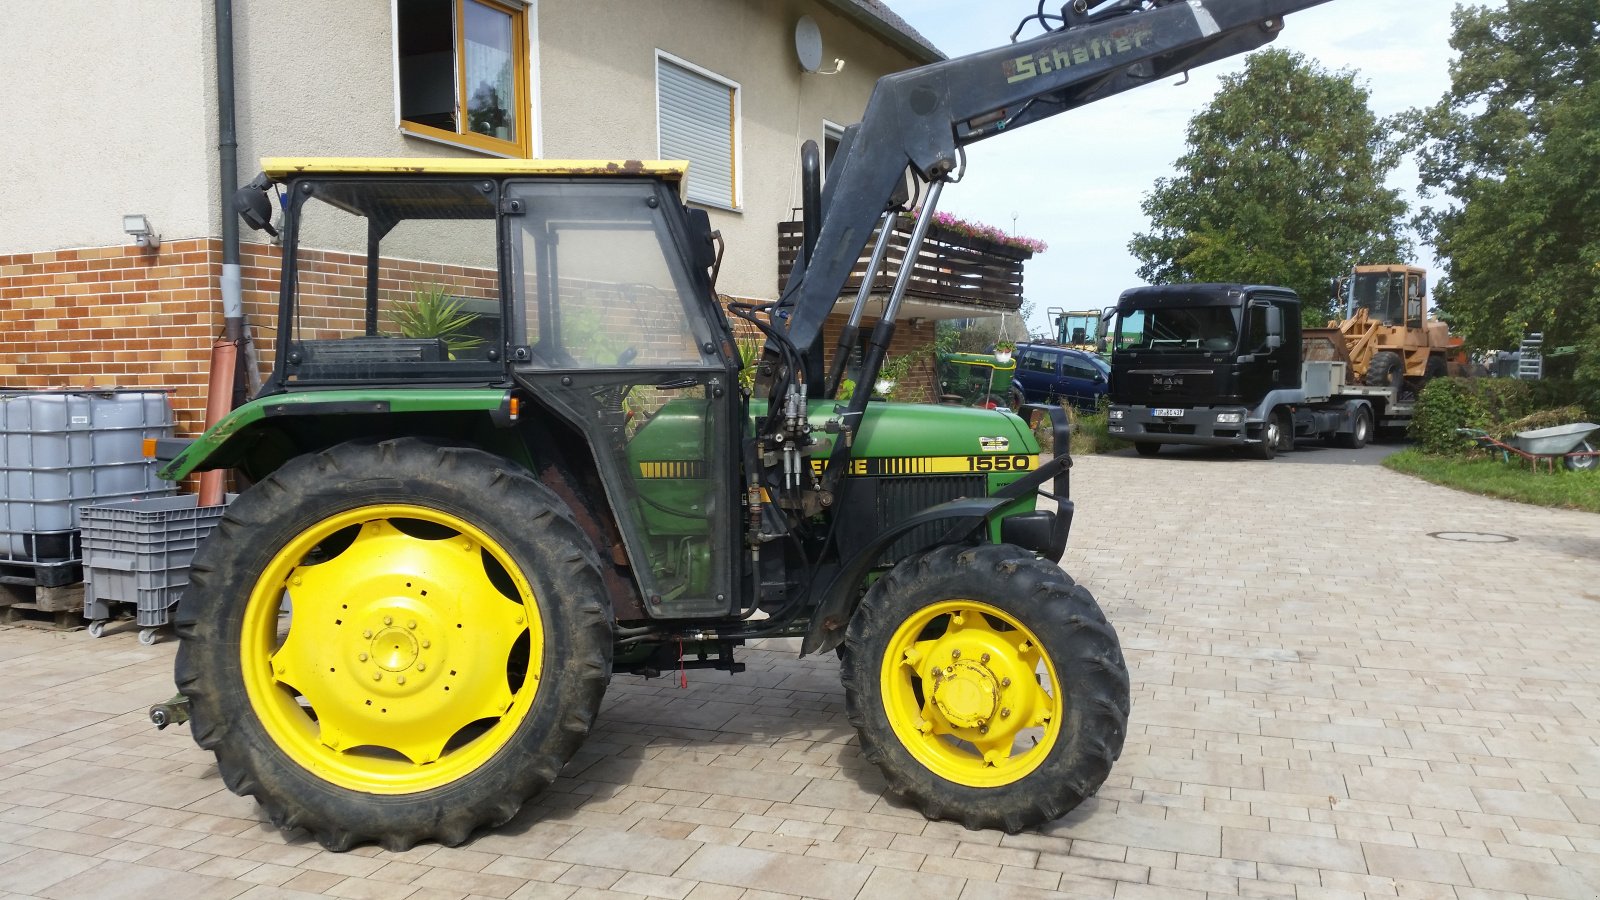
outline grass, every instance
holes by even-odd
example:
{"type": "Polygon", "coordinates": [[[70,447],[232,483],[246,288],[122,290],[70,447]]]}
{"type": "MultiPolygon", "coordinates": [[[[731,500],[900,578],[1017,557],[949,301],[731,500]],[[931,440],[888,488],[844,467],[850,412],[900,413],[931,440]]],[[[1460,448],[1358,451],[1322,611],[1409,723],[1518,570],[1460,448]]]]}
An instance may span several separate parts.
{"type": "MultiPolygon", "coordinates": [[[[1107,453],[1131,446],[1129,442],[1113,437],[1109,434],[1106,408],[1102,407],[1099,411],[1090,414],[1076,409],[1068,409],[1075,426],[1072,435],[1070,451],[1074,456],[1107,453]]],[[[1044,452],[1052,452],[1050,417],[1041,415],[1035,427],[1035,433],[1044,452]]]]}
{"type": "Polygon", "coordinates": [[[1555,474],[1531,471],[1527,464],[1516,461],[1508,463],[1496,458],[1443,457],[1425,454],[1414,448],[1388,456],[1382,464],[1392,469],[1434,483],[1464,491],[1546,507],[1574,509],[1600,513],[1600,471],[1568,472],[1558,464],[1555,474]]]}

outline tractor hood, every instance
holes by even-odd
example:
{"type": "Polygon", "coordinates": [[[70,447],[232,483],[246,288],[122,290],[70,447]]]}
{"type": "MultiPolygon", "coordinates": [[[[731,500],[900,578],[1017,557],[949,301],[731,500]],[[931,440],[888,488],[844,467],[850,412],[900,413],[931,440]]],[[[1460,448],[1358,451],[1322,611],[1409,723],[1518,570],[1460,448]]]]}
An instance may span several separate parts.
{"type": "MultiPolygon", "coordinates": [[[[864,410],[862,426],[851,451],[853,459],[960,459],[1002,454],[1038,454],[1039,444],[1023,420],[1009,411],[945,405],[875,402],[864,410]]],[[[820,437],[828,420],[836,417],[834,400],[814,400],[809,403],[809,419],[820,437]]],[[[752,421],[765,415],[766,401],[751,401],[752,421]]],[[[814,458],[825,459],[831,453],[827,447],[813,451],[814,458]]]]}

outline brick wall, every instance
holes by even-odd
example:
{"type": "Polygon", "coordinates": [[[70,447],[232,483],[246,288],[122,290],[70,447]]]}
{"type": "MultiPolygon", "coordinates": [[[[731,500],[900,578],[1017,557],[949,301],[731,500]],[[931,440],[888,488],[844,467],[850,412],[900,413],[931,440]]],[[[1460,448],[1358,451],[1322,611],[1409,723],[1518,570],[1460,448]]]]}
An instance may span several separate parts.
{"type": "MultiPolygon", "coordinates": [[[[211,345],[223,328],[220,304],[221,242],[213,238],[165,242],[157,251],[121,246],[0,256],[0,389],[137,388],[170,390],[179,436],[193,437],[202,430],[211,345]]],[[[306,337],[360,334],[364,326],[365,259],[351,254],[312,251],[302,269],[302,291],[315,301],[300,314],[306,337]]],[[[247,318],[255,330],[262,379],[270,373],[277,323],[280,254],[278,247],[247,242],[240,247],[243,297],[247,318]]],[[[419,285],[442,284],[455,295],[493,299],[498,291],[490,271],[386,259],[379,287],[386,297],[407,295],[419,285]]],[[[694,351],[672,330],[636,317],[608,315],[603,323],[608,334],[637,343],[642,355],[673,357],[694,351]]],[[[921,359],[898,395],[905,400],[934,398],[932,363],[921,359]]],[[[929,345],[934,337],[931,323],[915,329],[902,322],[890,353],[903,354],[929,345]]],[[[823,335],[830,355],[845,317],[831,316],[823,335]]],[[[742,320],[733,319],[736,335],[749,334],[742,320]]],[[[625,310],[625,303],[607,310],[625,310]]]]}
{"type": "Polygon", "coordinates": [[[133,387],[170,390],[180,435],[197,434],[204,415],[204,387],[213,337],[221,331],[221,315],[217,295],[222,247],[217,239],[168,241],[152,252],[130,245],[0,256],[0,387],[17,389],[133,387]]]}

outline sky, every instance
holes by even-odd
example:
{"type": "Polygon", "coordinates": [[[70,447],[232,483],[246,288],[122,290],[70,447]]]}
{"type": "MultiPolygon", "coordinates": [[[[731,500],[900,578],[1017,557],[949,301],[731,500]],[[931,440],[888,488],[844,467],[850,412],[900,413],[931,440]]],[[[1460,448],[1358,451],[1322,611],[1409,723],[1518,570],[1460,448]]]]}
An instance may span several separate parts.
{"type": "MultiPolygon", "coordinates": [[[[1088,309],[1112,305],[1122,290],[1144,283],[1136,275],[1138,263],[1126,249],[1130,238],[1150,225],[1139,206],[1158,178],[1174,174],[1173,164],[1182,153],[1188,120],[1214,98],[1221,75],[1243,71],[1243,55],[1193,71],[1189,83],[1176,87],[1177,79],[1142,87],[968,147],[967,178],[943,193],[941,210],[1015,232],[1045,241],[1050,247],[1025,266],[1025,295],[1035,308],[1028,330],[1045,331],[1047,308],[1088,309]]],[[[1451,0],[1336,0],[1287,17],[1283,31],[1270,47],[1294,49],[1333,71],[1350,68],[1370,91],[1370,107],[1380,117],[1436,102],[1449,88],[1451,0]]],[[[1019,19],[1037,9],[1036,0],[888,0],[889,5],[949,57],[1006,44],[1019,19]]],[[[1390,179],[1416,208],[1416,170],[1408,161],[1390,179]]],[[[1416,259],[1430,268],[1430,285],[1439,276],[1430,248],[1413,241],[1416,259]]],[[[1059,11],[1060,0],[1047,0],[1047,11],[1059,11]]]]}

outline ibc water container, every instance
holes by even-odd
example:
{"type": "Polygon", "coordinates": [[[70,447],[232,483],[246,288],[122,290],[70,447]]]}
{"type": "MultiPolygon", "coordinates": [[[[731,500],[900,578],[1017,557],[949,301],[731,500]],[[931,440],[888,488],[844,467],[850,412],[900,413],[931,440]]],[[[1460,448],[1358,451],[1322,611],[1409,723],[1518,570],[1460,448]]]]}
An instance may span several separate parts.
{"type": "Polygon", "coordinates": [[[0,392],[0,560],[47,561],[76,558],[75,514],[79,507],[96,503],[172,494],[174,486],[156,477],[157,463],[143,457],[144,440],[172,436],[173,420],[170,402],[164,391],[91,391],[0,392]]]}

